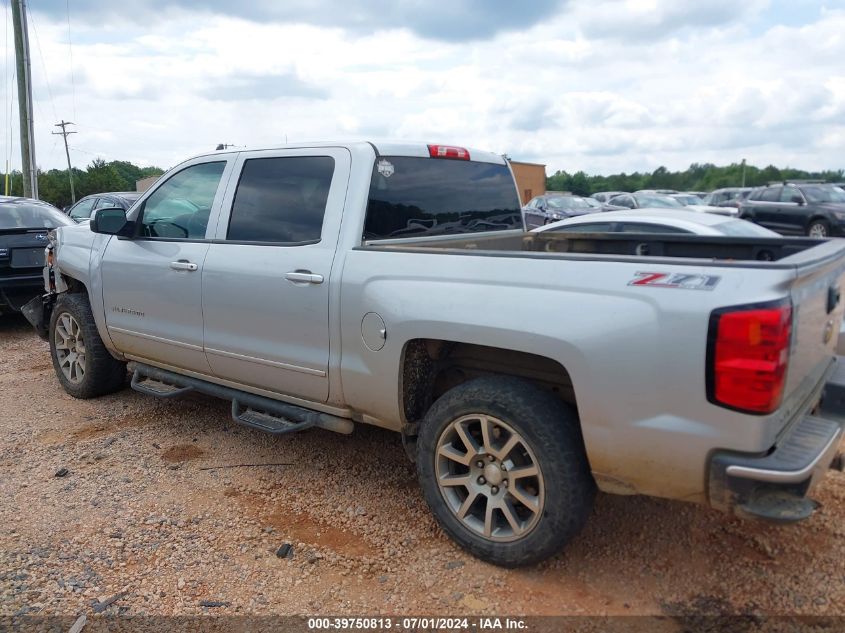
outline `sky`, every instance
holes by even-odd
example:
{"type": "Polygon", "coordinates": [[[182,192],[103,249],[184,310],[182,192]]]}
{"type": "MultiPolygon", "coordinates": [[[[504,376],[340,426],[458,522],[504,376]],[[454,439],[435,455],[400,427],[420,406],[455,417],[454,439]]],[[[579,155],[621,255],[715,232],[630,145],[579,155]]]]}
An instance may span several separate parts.
{"type": "MultiPolygon", "coordinates": [[[[67,166],[56,122],[74,121],[70,155],[75,166],[83,167],[97,157],[167,168],[222,143],[254,147],[311,141],[391,139],[449,143],[507,154],[515,160],[545,163],[549,175],[558,170],[594,174],[686,168],[693,162],[772,164],[813,170],[845,168],[845,0],[367,0],[253,0],[244,3],[227,0],[28,0],[36,131],[36,159],[42,170],[67,166]]],[[[6,0],[2,135],[6,156],[20,166],[18,121],[14,95],[11,19],[6,0]]]]}

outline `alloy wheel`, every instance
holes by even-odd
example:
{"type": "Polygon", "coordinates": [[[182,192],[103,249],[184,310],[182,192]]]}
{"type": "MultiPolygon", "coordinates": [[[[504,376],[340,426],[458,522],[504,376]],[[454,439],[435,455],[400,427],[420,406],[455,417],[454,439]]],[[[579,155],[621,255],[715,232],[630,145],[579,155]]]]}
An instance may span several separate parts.
{"type": "Polygon", "coordinates": [[[86,369],[86,350],[81,328],[77,320],[68,313],[64,313],[59,316],[56,324],[54,337],[56,353],[59,366],[66,379],[72,383],[77,384],[81,383],[84,378],[86,369]]]}
{"type": "Polygon", "coordinates": [[[824,238],[828,237],[827,229],[825,225],[819,223],[815,223],[810,226],[809,233],[809,237],[820,238],[824,238]]]}
{"type": "Polygon", "coordinates": [[[534,528],[542,515],[544,504],[544,481],[538,462],[533,452],[521,435],[500,419],[485,414],[471,414],[452,421],[445,429],[439,439],[435,461],[437,481],[441,495],[455,516],[467,529],[487,539],[498,542],[510,542],[524,537],[534,528]]]}

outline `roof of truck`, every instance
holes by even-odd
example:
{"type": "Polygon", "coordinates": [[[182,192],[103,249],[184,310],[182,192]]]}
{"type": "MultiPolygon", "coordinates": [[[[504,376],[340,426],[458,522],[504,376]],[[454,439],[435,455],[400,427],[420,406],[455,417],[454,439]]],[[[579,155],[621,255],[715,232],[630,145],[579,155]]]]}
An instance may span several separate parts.
{"type": "Polygon", "coordinates": [[[379,155],[389,156],[430,157],[428,145],[445,145],[451,147],[459,147],[468,151],[472,161],[505,164],[506,160],[503,155],[466,146],[455,143],[440,143],[417,141],[376,140],[355,140],[353,141],[306,141],[294,143],[253,147],[235,148],[204,153],[194,157],[214,156],[244,152],[264,151],[288,149],[322,148],[337,147],[374,147],[379,155]]]}

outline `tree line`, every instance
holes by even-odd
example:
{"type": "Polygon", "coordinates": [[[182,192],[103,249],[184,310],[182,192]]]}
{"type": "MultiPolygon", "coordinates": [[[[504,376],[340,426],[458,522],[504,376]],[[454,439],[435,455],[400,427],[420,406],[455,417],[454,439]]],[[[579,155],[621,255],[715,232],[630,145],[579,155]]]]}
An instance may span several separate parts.
{"type": "Polygon", "coordinates": [[[751,165],[736,163],[726,166],[719,166],[709,163],[693,163],[687,170],[674,172],[662,166],[650,173],[646,172],[622,173],[608,176],[596,175],[588,175],[582,171],[571,174],[559,170],[554,175],[547,177],[547,191],[567,191],[577,195],[588,196],[601,191],[634,191],[644,189],[671,189],[679,191],[711,191],[719,188],[741,186],[743,182],[743,169],[745,173],[744,181],[746,186],[763,186],[770,182],[794,179],[816,179],[828,182],[845,182],[845,170],[829,170],[818,172],[811,172],[790,168],[780,168],[770,165],[762,169],[751,165]]]}
{"type": "MultiPolygon", "coordinates": [[[[681,191],[710,191],[723,187],[740,186],[744,179],[746,186],[762,186],[774,181],[794,179],[816,179],[831,182],[845,182],[845,169],[812,172],[790,168],[780,168],[770,165],[764,168],[736,163],[721,167],[710,163],[693,163],[687,170],[674,172],[662,166],[651,172],[638,172],[609,175],[588,175],[581,170],[572,174],[559,170],[547,178],[546,185],[548,191],[568,191],[574,194],[587,196],[600,191],[634,191],[642,189],[671,189],[681,191]]],[[[73,169],[76,200],[91,194],[113,191],[135,191],[137,181],[148,177],[161,175],[164,171],[157,167],[139,167],[128,161],[106,161],[97,157],[84,169],[73,169]]],[[[39,197],[61,209],[71,204],[70,184],[67,170],[39,171],[39,197]]],[[[10,195],[23,196],[23,179],[20,171],[12,171],[10,175],[10,195]]]]}
{"type": "MultiPolygon", "coordinates": [[[[139,167],[127,161],[114,161],[108,162],[97,157],[84,169],[73,168],[74,187],[77,201],[88,195],[99,193],[136,190],[136,181],[152,176],[160,175],[165,172],[157,167],[139,167]]],[[[61,209],[72,203],[68,170],[53,169],[46,171],[39,170],[38,175],[39,198],[61,209]]],[[[10,196],[23,196],[23,179],[20,171],[12,171],[9,176],[10,184],[10,196]]]]}

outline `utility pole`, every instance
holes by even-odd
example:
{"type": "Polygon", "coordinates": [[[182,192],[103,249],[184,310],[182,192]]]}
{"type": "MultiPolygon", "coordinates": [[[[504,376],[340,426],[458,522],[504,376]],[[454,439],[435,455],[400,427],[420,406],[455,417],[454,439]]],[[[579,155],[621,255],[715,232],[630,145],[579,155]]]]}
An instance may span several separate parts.
{"type": "Polygon", "coordinates": [[[76,202],[72,169],[67,139],[68,135],[78,133],[74,131],[67,131],[66,126],[75,124],[71,122],[66,122],[63,120],[54,126],[61,128],[62,132],[52,132],[53,135],[61,135],[63,136],[67,160],[71,194],[72,204],[76,202]]]}
{"type": "Polygon", "coordinates": [[[745,188],[746,180],[746,160],[744,157],[742,160],[742,182],[741,186],[745,188]]]}
{"type": "Polygon", "coordinates": [[[33,105],[31,85],[31,66],[25,0],[11,0],[16,57],[21,144],[21,148],[24,197],[38,198],[38,191],[37,170],[35,158],[33,105]]]}

